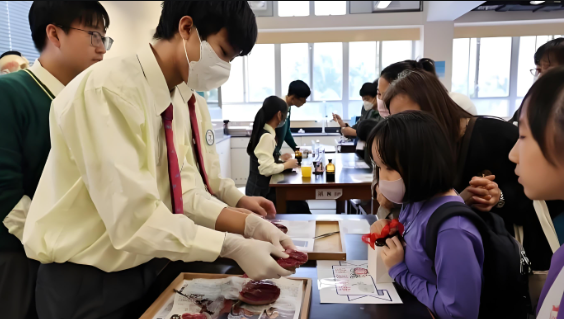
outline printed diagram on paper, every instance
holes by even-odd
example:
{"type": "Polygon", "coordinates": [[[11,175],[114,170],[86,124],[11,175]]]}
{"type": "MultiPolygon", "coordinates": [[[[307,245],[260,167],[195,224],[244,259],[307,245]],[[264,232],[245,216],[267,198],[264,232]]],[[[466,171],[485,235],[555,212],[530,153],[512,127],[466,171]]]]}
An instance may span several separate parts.
{"type": "Polygon", "coordinates": [[[318,279],[318,285],[320,293],[320,303],[341,303],[346,304],[350,303],[363,304],[401,304],[402,302],[393,283],[376,283],[372,277],[368,273],[368,261],[317,261],[318,279]]]}

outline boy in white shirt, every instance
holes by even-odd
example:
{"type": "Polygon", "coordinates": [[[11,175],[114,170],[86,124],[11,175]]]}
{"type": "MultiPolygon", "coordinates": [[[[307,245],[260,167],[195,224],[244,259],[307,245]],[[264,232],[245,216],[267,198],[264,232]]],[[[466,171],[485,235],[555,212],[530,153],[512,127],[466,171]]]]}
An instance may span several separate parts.
{"type": "Polygon", "coordinates": [[[295,248],[290,239],[268,221],[230,208],[210,209],[205,205],[192,211],[192,201],[207,194],[192,194],[190,187],[193,169],[187,164],[189,140],[185,107],[194,108],[196,98],[176,86],[195,77],[214,88],[225,82],[229,73],[229,62],[236,57],[248,54],[256,42],[257,28],[254,15],[246,2],[164,1],[158,32],[172,32],[173,37],[160,39],[153,45],[147,45],[137,54],[102,62],[82,73],[70,83],[53,102],[50,118],[52,148],[29,212],[24,231],[23,242],[28,257],[41,261],[36,290],[39,318],[118,318],[131,317],[128,307],[140,299],[168,261],[214,261],[218,256],[234,259],[251,279],[276,278],[292,274],[279,266],[271,256],[285,257],[284,248],[295,248]],[[197,67],[187,61],[199,61],[197,67]],[[173,25],[164,21],[177,21],[173,25]],[[231,233],[241,234],[252,240],[231,233]]]}

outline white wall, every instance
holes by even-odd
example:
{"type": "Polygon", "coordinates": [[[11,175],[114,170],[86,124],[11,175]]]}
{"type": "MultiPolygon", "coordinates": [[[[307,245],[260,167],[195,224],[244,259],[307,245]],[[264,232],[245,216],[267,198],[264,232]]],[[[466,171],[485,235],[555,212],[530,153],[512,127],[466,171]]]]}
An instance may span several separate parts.
{"type": "Polygon", "coordinates": [[[440,78],[441,81],[446,88],[450,91],[451,87],[452,77],[453,44],[454,32],[454,23],[450,20],[445,22],[429,22],[425,23],[421,31],[422,36],[421,36],[423,47],[422,57],[430,58],[436,61],[445,61],[445,76],[440,78]]]}
{"type": "Polygon", "coordinates": [[[107,11],[110,18],[110,26],[106,34],[114,39],[114,43],[110,51],[107,52],[106,58],[116,57],[122,55],[134,53],[140,49],[142,45],[150,42],[160,16],[161,9],[160,5],[162,1],[100,1],[107,11]]]}

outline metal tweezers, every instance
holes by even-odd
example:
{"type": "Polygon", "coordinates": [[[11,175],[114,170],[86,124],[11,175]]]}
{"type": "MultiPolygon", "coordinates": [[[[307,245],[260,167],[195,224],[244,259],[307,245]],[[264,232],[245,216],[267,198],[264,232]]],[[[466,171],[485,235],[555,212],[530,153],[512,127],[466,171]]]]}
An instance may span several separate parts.
{"type": "Polygon", "coordinates": [[[340,233],[340,231],[336,231],[334,232],[328,233],[317,236],[312,239],[319,239],[331,236],[332,235],[340,233]]]}

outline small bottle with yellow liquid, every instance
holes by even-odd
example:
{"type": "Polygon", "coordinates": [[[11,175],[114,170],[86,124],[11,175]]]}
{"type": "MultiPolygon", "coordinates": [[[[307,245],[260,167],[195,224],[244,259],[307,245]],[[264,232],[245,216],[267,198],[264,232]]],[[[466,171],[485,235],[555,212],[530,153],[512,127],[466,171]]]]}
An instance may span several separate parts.
{"type": "Polygon", "coordinates": [[[326,167],[326,178],[328,182],[334,182],[335,180],[335,166],[332,162],[332,159],[328,159],[328,163],[326,167]]]}
{"type": "Polygon", "coordinates": [[[296,161],[297,159],[298,165],[301,165],[302,159],[302,152],[301,152],[299,147],[296,147],[295,156],[296,161]]]}

